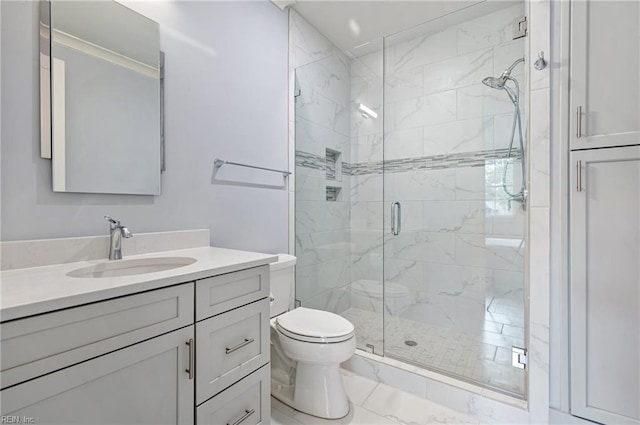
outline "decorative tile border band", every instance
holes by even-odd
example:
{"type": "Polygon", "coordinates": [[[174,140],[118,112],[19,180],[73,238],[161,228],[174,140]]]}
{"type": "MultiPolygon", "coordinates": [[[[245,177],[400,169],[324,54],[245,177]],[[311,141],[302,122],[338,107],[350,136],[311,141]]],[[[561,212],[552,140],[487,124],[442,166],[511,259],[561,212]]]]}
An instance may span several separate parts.
{"type": "MultiPolygon", "coordinates": [[[[361,163],[350,164],[345,162],[342,163],[342,174],[352,175],[382,174],[383,170],[391,173],[421,170],[427,170],[451,168],[460,168],[485,166],[487,161],[498,160],[505,160],[508,156],[508,148],[501,149],[428,156],[361,163]]],[[[326,170],[326,162],[323,156],[313,154],[301,151],[296,151],[296,166],[304,167],[324,171],[326,170]]],[[[520,150],[513,150],[512,158],[520,160],[522,156],[520,150]]]]}
{"type": "Polygon", "coordinates": [[[326,162],[325,157],[297,150],[295,160],[297,166],[314,169],[317,170],[326,171],[326,162]]]}

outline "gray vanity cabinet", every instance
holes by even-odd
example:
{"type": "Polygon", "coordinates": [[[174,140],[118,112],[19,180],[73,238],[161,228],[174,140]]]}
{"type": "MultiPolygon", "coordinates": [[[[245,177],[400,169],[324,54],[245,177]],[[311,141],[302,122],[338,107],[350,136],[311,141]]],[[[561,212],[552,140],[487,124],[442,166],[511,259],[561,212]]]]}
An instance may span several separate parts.
{"type": "Polygon", "coordinates": [[[193,383],[185,369],[189,362],[189,347],[184,343],[194,338],[193,325],[55,372],[2,391],[2,415],[18,416],[28,423],[30,417],[38,424],[193,424],[193,383]]]}
{"type": "Polygon", "coordinates": [[[0,328],[0,359],[1,371],[0,388],[4,389],[11,386],[145,340],[193,324],[194,283],[188,283],[57,311],[1,323],[0,328]]]}
{"type": "Polygon", "coordinates": [[[270,341],[269,266],[262,266],[201,280],[196,282],[196,360],[197,370],[196,389],[197,425],[240,424],[270,424],[270,341]]]}
{"type": "Polygon", "coordinates": [[[178,424],[193,423],[194,371],[188,372],[194,356],[194,283],[186,283],[174,286],[6,322],[1,325],[2,389],[0,393],[2,416],[17,416],[24,423],[50,424],[178,424]]]}
{"type": "Polygon", "coordinates": [[[570,88],[569,92],[570,112],[570,150],[636,145],[640,143],[640,78],[640,64],[637,53],[640,48],[640,39],[638,30],[640,23],[640,4],[636,1],[619,1],[573,0],[570,7],[571,20],[570,31],[570,88]]]}
{"type": "Polygon", "coordinates": [[[570,231],[572,247],[570,254],[571,264],[570,299],[571,361],[571,411],[573,415],[601,423],[640,424],[640,376],[637,365],[640,355],[640,206],[638,199],[640,191],[640,146],[625,147],[571,152],[571,158],[575,168],[571,182],[571,222],[570,231]]]}
{"type": "Polygon", "coordinates": [[[640,206],[638,199],[640,188],[640,62],[638,58],[640,47],[640,1],[622,1],[571,0],[570,5],[569,101],[570,143],[569,266],[569,346],[570,384],[568,398],[572,415],[599,423],[640,424],[640,374],[638,370],[640,354],[640,206]]]}
{"type": "Polygon", "coordinates": [[[0,323],[0,384],[1,412],[4,422],[48,424],[193,424],[197,425],[232,423],[269,425],[270,421],[270,392],[269,265],[264,265],[163,288],[0,323]]]}

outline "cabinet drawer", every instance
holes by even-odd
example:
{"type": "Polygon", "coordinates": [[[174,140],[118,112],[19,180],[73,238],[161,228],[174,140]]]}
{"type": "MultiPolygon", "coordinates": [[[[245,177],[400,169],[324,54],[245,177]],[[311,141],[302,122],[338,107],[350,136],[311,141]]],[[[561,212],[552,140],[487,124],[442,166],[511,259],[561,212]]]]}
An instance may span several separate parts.
{"type": "Polygon", "coordinates": [[[193,338],[193,327],[190,326],[146,341],[6,389],[1,392],[3,417],[12,416],[33,418],[35,424],[170,424],[181,425],[193,423],[193,382],[185,371],[189,363],[189,349],[185,342],[193,338]]]}
{"type": "Polygon", "coordinates": [[[269,296],[269,265],[235,272],[196,281],[196,320],[201,320],[269,296]]]}
{"type": "Polygon", "coordinates": [[[268,364],[261,368],[198,407],[196,415],[198,425],[218,425],[222,424],[253,425],[261,424],[266,425],[270,423],[270,365],[268,364]]]}
{"type": "Polygon", "coordinates": [[[1,336],[1,387],[5,388],[18,383],[62,368],[173,330],[192,324],[194,315],[193,298],[193,283],[176,286],[82,306],[0,324],[1,336]]]}
{"type": "Polygon", "coordinates": [[[269,303],[267,298],[203,321],[196,324],[196,367],[197,371],[196,390],[196,403],[199,404],[221,391],[254,370],[269,362],[270,354],[269,303]]]}

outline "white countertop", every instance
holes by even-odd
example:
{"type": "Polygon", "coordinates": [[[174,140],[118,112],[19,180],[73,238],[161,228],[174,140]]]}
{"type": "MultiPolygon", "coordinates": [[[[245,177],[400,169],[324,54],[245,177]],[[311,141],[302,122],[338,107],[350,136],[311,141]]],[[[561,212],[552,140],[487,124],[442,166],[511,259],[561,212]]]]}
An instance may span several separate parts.
{"type": "Polygon", "coordinates": [[[191,257],[197,259],[195,263],[170,270],[129,276],[94,278],[79,278],[66,276],[68,272],[80,268],[108,262],[108,260],[85,261],[47,266],[19,269],[0,272],[0,321],[6,321],[126,295],[163,287],[268,264],[277,261],[276,255],[209,247],[194,248],[160,252],[151,254],[128,256],[124,260],[160,257],[191,257]]]}

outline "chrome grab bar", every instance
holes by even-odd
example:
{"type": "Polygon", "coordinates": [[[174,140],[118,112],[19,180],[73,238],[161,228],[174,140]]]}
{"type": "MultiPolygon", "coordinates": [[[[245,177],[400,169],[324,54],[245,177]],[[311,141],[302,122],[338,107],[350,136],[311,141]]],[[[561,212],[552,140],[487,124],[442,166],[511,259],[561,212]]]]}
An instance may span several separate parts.
{"type": "Polygon", "coordinates": [[[399,235],[401,228],[401,206],[400,202],[394,202],[391,206],[391,231],[393,235],[399,235]]]}
{"type": "Polygon", "coordinates": [[[229,354],[234,352],[243,347],[246,346],[255,341],[253,337],[249,339],[245,338],[244,341],[235,346],[230,348],[228,347],[225,348],[225,354],[229,354]]]}

